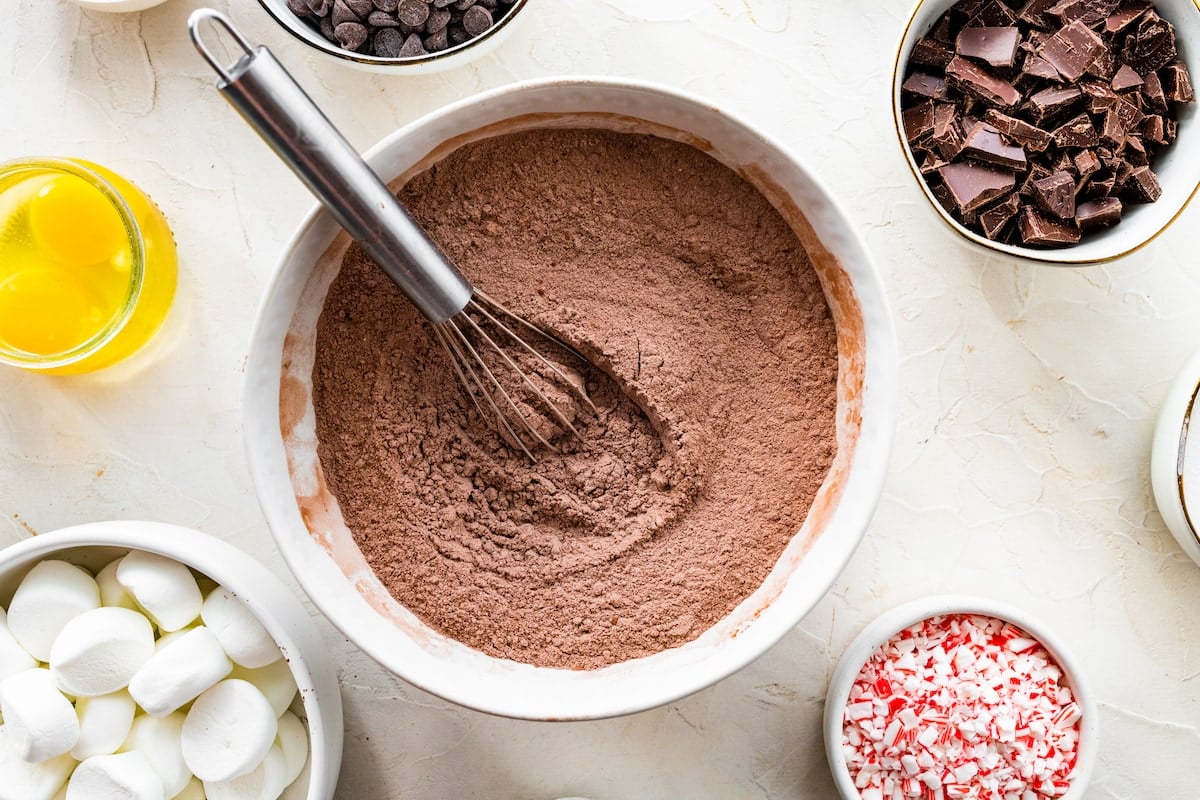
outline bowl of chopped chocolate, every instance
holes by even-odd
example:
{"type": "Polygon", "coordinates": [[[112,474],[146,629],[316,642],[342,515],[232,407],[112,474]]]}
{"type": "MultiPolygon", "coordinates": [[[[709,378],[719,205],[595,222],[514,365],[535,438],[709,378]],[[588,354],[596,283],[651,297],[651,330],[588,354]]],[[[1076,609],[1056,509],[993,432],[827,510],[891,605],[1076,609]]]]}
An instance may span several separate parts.
{"type": "Polygon", "coordinates": [[[961,237],[989,251],[1064,266],[1095,264],[1119,258],[1150,242],[1177,218],[1200,186],[1200,137],[1187,43],[1200,42],[1200,4],[1193,0],[959,0],[955,2],[919,0],[908,21],[895,60],[893,107],[897,135],[909,166],[934,211],[961,237]]]}
{"type": "Polygon", "coordinates": [[[391,74],[428,74],[468,62],[492,50],[512,28],[512,24],[528,0],[258,0],[264,9],[292,35],[319,51],[344,63],[370,71],[391,74]]]}
{"type": "MultiPolygon", "coordinates": [[[[897,353],[883,284],[850,219],[796,156],[710,102],[658,86],[610,79],[558,78],[509,85],[442,108],[392,135],[368,153],[367,160],[474,287],[541,330],[542,383],[552,364],[577,390],[551,393],[524,416],[541,437],[522,450],[489,407],[504,396],[482,392],[437,344],[442,330],[427,323],[385,273],[319,208],[309,215],[284,253],[260,310],[246,370],[246,444],[259,499],[281,552],[316,605],[362,650],[404,680],[465,706],[496,714],[535,720],[593,719],[643,711],[702,689],[751,662],[796,626],[829,589],[862,537],[882,490],[894,427],[897,353]]],[[[491,321],[470,311],[453,320],[469,339],[491,321]]]]}

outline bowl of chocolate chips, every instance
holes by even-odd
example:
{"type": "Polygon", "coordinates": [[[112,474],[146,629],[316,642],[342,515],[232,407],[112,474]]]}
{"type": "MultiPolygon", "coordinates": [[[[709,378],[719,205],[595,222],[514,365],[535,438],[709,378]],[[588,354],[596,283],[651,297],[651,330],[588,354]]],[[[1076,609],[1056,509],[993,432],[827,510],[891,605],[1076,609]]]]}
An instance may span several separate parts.
{"type": "Polygon", "coordinates": [[[961,0],[919,0],[908,21],[895,60],[893,107],[897,134],[907,162],[934,211],[960,236],[983,249],[1050,264],[1073,266],[1111,261],[1148,244],[1177,218],[1200,186],[1200,141],[1188,43],[1200,41],[1200,5],[1191,0],[961,0]]]}
{"type": "Polygon", "coordinates": [[[508,33],[527,0],[258,0],[272,17],[292,35],[319,51],[344,63],[370,71],[393,74],[427,74],[462,64],[488,52],[508,33]]]}

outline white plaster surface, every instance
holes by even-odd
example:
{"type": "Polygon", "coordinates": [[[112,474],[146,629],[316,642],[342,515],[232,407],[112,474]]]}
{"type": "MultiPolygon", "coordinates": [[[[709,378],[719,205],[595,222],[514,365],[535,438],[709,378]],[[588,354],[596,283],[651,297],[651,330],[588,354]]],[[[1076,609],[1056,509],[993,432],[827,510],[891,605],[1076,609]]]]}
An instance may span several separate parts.
{"type": "MultiPolygon", "coordinates": [[[[338,798],[538,800],[576,794],[599,800],[836,798],[820,740],[820,709],[831,668],[850,639],[875,615],[902,602],[932,592],[973,592],[1005,600],[1044,618],[1083,662],[1101,704],[1102,753],[1088,799],[1195,797],[1200,742],[1200,572],[1165,531],[1149,490],[1148,454],[1155,413],[1171,378],[1200,340],[1200,209],[1193,207],[1151,246],[1111,266],[1064,271],[982,257],[960,243],[924,205],[894,141],[889,109],[890,66],[909,0],[534,0],[511,39],[485,60],[425,79],[370,76],[320,59],[281,31],[253,1],[217,2],[252,39],[269,45],[360,149],[420,115],[468,94],[524,78],[579,73],[636,77],[686,89],[737,112],[800,153],[834,190],[872,248],[893,300],[903,360],[899,426],[891,475],[877,516],[853,560],[825,599],[786,640],[741,673],[687,700],[633,717],[585,724],[522,724],[455,708],[384,673],[321,621],[343,683],[348,737],[338,798]]],[[[313,201],[217,94],[211,73],[186,40],[185,19],[200,0],[173,0],[142,14],[88,13],[63,0],[3,0],[0,30],[0,158],[68,154],[102,162],[146,188],[168,215],[180,246],[182,272],[177,306],[157,345],[132,365],[89,377],[55,378],[0,371],[0,545],[72,523],[111,518],[148,518],[196,527],[237,543],[291,581],[262,519],[245,468],[239,417],[242,371],[256,304],[282,246],[313,201]]]]}

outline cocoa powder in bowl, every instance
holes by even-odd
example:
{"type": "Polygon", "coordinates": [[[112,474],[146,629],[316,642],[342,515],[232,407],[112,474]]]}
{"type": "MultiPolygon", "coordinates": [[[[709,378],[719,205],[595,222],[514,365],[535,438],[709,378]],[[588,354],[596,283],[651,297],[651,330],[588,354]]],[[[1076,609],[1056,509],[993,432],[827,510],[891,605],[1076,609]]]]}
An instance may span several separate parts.
{"type": "Polygon", "coordinates": [[[658,652],[697,638],[757,588],[797,532],[835,457],[837,333],[818,278],[793,231],[758,191],[726,167],[692,146],[652,136],[583,129],[511,133],[465,145],[408,183],[401,199],[469,278],[495,298],[581,349],[591,365],[574,364],[599,415],[568,408],[586,443],[559,435],[556,452],[540,450],[536,465],[504,443],[462,390],[449,363],[409,302],[357,246],[350,249],[330,289],[318,325],[312,390],[321,467],[348,527],[367,561],[396,599],[435,630],[491,655],[546,667],[591,669],[658,652]]]}

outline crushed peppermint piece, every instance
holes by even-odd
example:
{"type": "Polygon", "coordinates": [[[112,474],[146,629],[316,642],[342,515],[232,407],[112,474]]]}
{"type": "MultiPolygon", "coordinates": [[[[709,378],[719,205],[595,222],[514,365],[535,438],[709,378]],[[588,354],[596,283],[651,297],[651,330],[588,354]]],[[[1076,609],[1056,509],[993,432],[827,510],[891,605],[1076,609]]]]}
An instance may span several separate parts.
{"type": "Polygon", "coordinates": [[[872,654],[853,683],[843,720],[843,752],[853,781],[863,800],[895,800],[940,798],[962,800],[1044,800],[1065,795],[1076,763],[1082,713],[1062,672],[1039,641],[1009,622],[981,615],[954,614],[931,617],[897,633],[872,654]]]}

